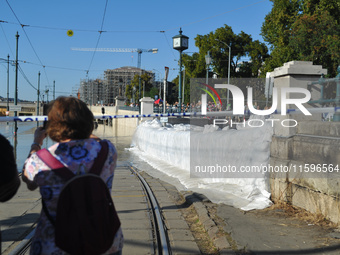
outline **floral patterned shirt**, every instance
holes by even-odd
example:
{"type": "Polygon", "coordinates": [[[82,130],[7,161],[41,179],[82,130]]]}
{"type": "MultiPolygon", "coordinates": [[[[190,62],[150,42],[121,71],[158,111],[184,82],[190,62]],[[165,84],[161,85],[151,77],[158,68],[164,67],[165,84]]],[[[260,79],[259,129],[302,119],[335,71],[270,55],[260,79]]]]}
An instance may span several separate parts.
{"type": "MultiPolygon", "coordinates": [[[[100,143],[94,139],[85,139],[83,140],[72,140],[69,142],[55,144],[48,149],[55,157],[75,174],[83,174],[89,171],[93,164],[94,159],[96,158],[101,148],[100,143]]],[[[25,175],[30,181],[34,181],[39,186],[41,195],[51,216],[55,217],[56,213],[57,203],[60,192],[63,186],[63,180],[57,175],[38,157],[35,152],[25,161],[24,170],[25,175]]],[[[30,253],[32,255],[44,254],[53,255],[63,255],[68,253],[66,253],[54,245],[54,228],[51,223],[47,218],[42,209],[36,230],[32,241],[30,253]]],[[[116,149],[112,143],[107,141],[109,146],[108,155],[100,176],[105,182],[111,191],[114,174],[117,158],[117,153],[116,149]]],[[[123,236],[121,228],[116,233],[112,247],[104,254],[111,254],[121,250],[123,245],[123,236]]]]}

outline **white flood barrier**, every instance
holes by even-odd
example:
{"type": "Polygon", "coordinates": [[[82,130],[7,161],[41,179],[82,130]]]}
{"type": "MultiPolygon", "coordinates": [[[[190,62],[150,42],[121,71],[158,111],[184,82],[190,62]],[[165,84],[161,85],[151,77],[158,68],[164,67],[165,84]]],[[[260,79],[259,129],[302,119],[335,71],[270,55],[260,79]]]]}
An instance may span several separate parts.
{"type": "Polygon", "coordinates": [[[158,170],[171,177],[176,178],[180,182],[179,189],[184,189],[203,194],[215,203],[224,203],[244,210],[261,209],[271,205],[269,189],[269,175],[267,171],[251,172],[268,167],[270,155],[270,145],[272,133],[272,125],[268,122],[257,127],[238,125],[238,130],[226,128],[222,130],[217,126],[209,125],[201,127],[180,124],[172,126],[163,127],[160,121],[156,120],[144,122],[138,126],[134,137],[131,151],[158,170]]]}

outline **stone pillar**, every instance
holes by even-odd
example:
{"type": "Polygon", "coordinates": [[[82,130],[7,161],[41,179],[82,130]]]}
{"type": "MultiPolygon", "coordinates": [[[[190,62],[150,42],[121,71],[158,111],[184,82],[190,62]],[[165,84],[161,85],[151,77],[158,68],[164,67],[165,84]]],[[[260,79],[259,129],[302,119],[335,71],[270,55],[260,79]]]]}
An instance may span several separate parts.
{"type": "Polygon", "coordinates": [[[125,101],[124,97],[118,96],[115,98],[115,106],[117,107],[121,106],[125,106],[125,101]]]}
{"type": "MultiPolygon", "coordinates": [[[[323,67],[319,65],[315,65],[311,62],[305,61],[293,61],[285,63],[282,67],[275,68],[272,74],[274,81],[274,88],[278,88],[278,102],[277,109],[281,111],[281,88],[287,87],[294,88],[302,88],[307,89],[309,83],[316,81],[320,78],[322,74],[327,74],[327,70],[322,68],[323,67]]],[[[286,119],[294,119],[298,122],[304,120],[321,120],[321,114],[312,114],[312,116],[306,116],[303,114],[288,114],[284,116],[277,114],[278,115],[273,115],[275,119],[279,119],[280,121],[275,121],[274,130],[274,135],[284,136],[288,137],[294,135],[296,132],[296,127],[289,128],[281,126],[281,121],[286,119]]],[[[320,98],[320,85],[313,85],[311,89],[311,100],[316,100],[320,98]]],[[[304,96],[299,93],[290,93],[289,98],[300,98],[304,96]]],[[[295,105],[287,105],[287,110],[297,108],[295,105]]],[[[304,104],[305,108],[313,107],[312,105],[304,104]]],[[[294,125],[294,122],[289,123],[285,123],[285,125],[294,125]]]]}
{"type": "MultiPolygon", "coordinates": [[[[141,114],[144,115],[153,114],[154,99],[153,99],[150,97],[142,97],[144,98],[140,99],[141,110],[141,114]]],[[[151,118],[141,118],[142,122],[144,120],[150,119],[151,118]]]]}

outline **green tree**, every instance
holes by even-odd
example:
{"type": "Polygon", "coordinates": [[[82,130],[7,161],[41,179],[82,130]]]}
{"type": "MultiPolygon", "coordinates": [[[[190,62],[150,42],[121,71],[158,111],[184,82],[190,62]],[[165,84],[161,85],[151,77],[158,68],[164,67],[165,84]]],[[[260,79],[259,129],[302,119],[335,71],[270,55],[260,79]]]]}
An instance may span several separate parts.
{"type": "Polygon", "coordinates": [[[336,74],[336,70],[339,63],[340,53],[340,31],[338,22],[333,18],[327,10],[320,13],[318,12],[311,15],[307,14],[302,15],[297,19],[292,28],[292,35],[290,38],[289,46],[293,48],[296,52],[296,55],[299,60],[311,61],[315,64],[321,65],[328,70],[330,76],[334,77],[336,74]]]}
{"type": "Polygon", "coordinates": [[[126,96],[129,100],[133,99],[133,92],[135,87],[135,91],[134,95],[136,101],[137,100],[139,99],[139,77],[141,77],[141,96],[143,96],[143,92],[144,87],[145,84],[145,88],[144,92],[146,92],[148,93],[152,87],[152,85],[151,81],[152,77],[146,73],[145,73],[140,76],[141,75],[135,75],[133,79],[130,84],[127,85],[126,88],[125,94],[126,96]]]}
{"type": "MultiPolygon", "coordinates": [[[[214,73],[215,73],[220,77],[228,77],[229,47],[231,47],[231,56],[230,73],[231,77],[257,77],[264,61],[268,56],[268,50],[265,44],[258,41],[253,41],[250,35],[246,34],[242,30],[239,34],[235,34],[230,26],[224,24],[224,27],[219,28],[212,32],[206,35],[198,35],[195,39],[195,44],[199,49],[199,53],[195,53],[191,56],[184,54],[183,61],[185,68],[189,77],[196,78],[204,78],[206,75],[206,67],[205,56],[209,50],[212,57],[211,67],[214,73]],[[248,58],[248,61],[242,61],[242,58],[248,58]],[[237,71],[242,70],[242,73],[237,71]]],[[[213,75],[210,72],[210,77],[213,75]]]]}
{"type": "Polygon", "coordinates": [[[339,63],[340,44],[339,41],[340,29],[339,25],[340,19],[340,7],[339,0],[271,0],[273,3],[273,7],[270,13],[266,17],[261,29],[261,33],[265,41],[269,43],[271,51],[270,58],[266,61],[264,71],[271,71],[276,67],[282,66],[286,62],[294,60],[305,60],[312,61],[316,64],[319,64],[328,69],[329,76],[335,76],[336,72],[336,68],[339,63]]]}
{"type": "MultiPolygon", "coordinates": [[[[221,78],[228,78],[229,51],[229,47],[231,47],[231,51],[230,58],[231,62],[230,67],[230,77],[241,78],[245,78],[258,77],[262,70],[264,61],[269,57],[267,45],[257,40],[253,41],[251,36],[242,31],[238,34],[235,34],[230,26],[225,25],[222,27],[218,28],[214,31],[206,35],[197,35],[195,39],[195,45],[199,48],[199,52],[191,55],[183,54],[182,58],[185,69],[185,81],[184,104],[190,102],[190,89],[190,78],[206,78],[206,64],[205,57],[208,51],[209,51],[212,58],[212,62],[210,66],[209,77],[211,77],[215,73],[221,78]],[[245,57],[247,60],[243,61],[245,57]]],[[[176,89],[178,92],[178,75],[173,81],[176,85],[176,89]]]]}
{"type": "Polygon", "coordinates": [[[147,93],[146,91],[144,96],[146,97],[150,97],[154,99],[155,97],[155,95],[159,95],[159,89],[155,87],[152,87],[147,93]]]}

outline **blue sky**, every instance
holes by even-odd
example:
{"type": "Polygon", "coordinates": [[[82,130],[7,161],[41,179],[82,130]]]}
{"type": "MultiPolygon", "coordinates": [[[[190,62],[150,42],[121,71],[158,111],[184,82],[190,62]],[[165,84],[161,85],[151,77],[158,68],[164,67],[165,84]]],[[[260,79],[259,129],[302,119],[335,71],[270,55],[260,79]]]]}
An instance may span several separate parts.
{"type": "MultiPolygon", "coordinates": [[[[127,0],[123,1],[105,0],[90,1],[86,0],[33,1],[25,0],[0,0],[0,55],[0,59],[7,59],[9,53],[11,61],[15,59],[16,41],[15,34],[19,31],[19,64],[27,80],[19,71],[18,80],[18,98],[28,100],[36,100],[37,92],[33,87],[37,88],[39,71],[41,72],[40,81],[40,91],[50,90],[48,97],[52,99],[52,89],[54,80],[56,96],[72,94],[79,85],[82,79],[87,79],[87,69],[89,79],[103,78],[104,70],[118,68],[124,66],[137,66],[137,53],[126,53],[96,52],[94,56],[92,52],[71,51],[72,47],[89,48],[95,48],[99,39],[98,48],[136,48],[145,49],[158,48],[158,54],[142,53],[141,64],[143,69],[155,71],[157,79],[164,77],[164,67],[168,66],[170,70],[168,80],[174,79],[178,74],[178,63],[179,53],[172,48],[172,37],[178,34],[179,28],[182,27],[183,34],[189,37],[189,48],[186,52],[197,52],[198,48],[194,44],[194,39],[198,34],[203,35],[207,34],[226,24],[232,27],[233,31],[237,34],[242,31],[252,35],[252,39],[263,41],[260,32],[264,18],[270,11],[273,3],[268,0],[213,0],[209,1],[197,0],[176,0],[168,1],[146,0],[127,0]],[[71,38],[66,34],[69,29],[74,30],[74,34],[71,38]],[[23,29],[19,24],[25,25],[23,29]],[[97,31],[107,31],[101,33],[97,31]]],[[[0,96],[7,97],[7,63],[0,60],[0,96]]],[[[10,65],[10,97],[14,97],[14,82],[15,78],[14,67],[10,65]]]]}

